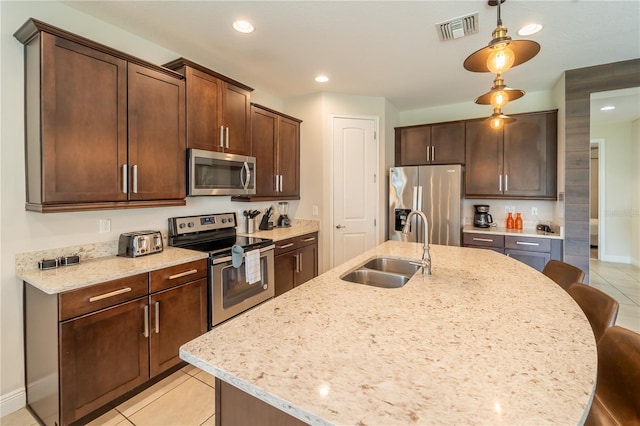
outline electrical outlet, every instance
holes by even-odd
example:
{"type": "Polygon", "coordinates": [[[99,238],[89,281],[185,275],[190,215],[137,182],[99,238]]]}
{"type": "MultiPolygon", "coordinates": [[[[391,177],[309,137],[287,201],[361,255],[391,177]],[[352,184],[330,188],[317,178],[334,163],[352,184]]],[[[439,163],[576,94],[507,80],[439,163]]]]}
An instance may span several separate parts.
{"type": "Polygon", "coordinates": [[[111,220],[109,219],[101,219],[99,222],[99,233],[107,233],[111,231],[111,220]]]}
{"type": "Polygon", "coordinates": [[[319,212],[319,210],[318,206],[314,205],[313,207],[312,205],[312,212],[313,216],[318,216],[319,212]]]}
{"type": "Polygon", "coordinates": [[[515,206],[505,206],[505,214],[512,213],[512,214],[515,213],[515,206]]]}
{"type": "Polygon", "coordinates": [[[538,208],[536,207],[532,207],[531,209],[531,213],[533,216],[537,216],[538,214],[538,208]]]}

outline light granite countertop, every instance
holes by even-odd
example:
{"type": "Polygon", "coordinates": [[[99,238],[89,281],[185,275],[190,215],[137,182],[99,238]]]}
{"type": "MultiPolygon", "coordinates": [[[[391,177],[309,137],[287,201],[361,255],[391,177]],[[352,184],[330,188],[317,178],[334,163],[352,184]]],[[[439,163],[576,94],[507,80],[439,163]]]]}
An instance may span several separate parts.
{"type": "Polygon", "coordinates": [[[393,425],[398,424],[577,424],[583,421],[591,401],[596,375],[597,352],[592,330],[582,310],[560,286],[521,262],[488,250],[431,245],[433,272],[429,277],[418,273],[402,288],[386,289],[345,282],[339,276],[376,255],[415,259],[421,257],[422,244],[388,241],[314,279],[223,324],[181,347],[180,356],[190,363],[309,424],[393,425]]]}
{"type": "Polygon", "coordinates": [[[47,270],[32,269],[26,270],[17,269],[16,273],[19,278],[33,286],[48,294],[57,294],[65,291],[72,290],[103,282],[147,272],[188,262],[208,258],[208,253],[171,247],[165,247],[162,252],[134,258],[112,256],[108,256],[82,261],[78,265],[64,266],[47,270]]]}
{"type": "Polygon", "coordinates": [[[557,228],[555,229],[559,232],[548,233],[531,228],[527,228],[519,230],[515,229],[508,229],[504,227],[500,227],[480,228],[468,225],[463,227],[463,233],[471,233],[490,234],[499,235],[516,236],[535,237],[564,240],[564,238],[557,228]]]}
{"type": "MultiPolygon", "coordinates": [[[[257,230],[250,234],[238,231],[238,234],[247,236],[272,239],[274,242],[303,235],[305,234],[319,231],[319,220],[292,219],[292,227],[274,228],[271,230],[257,230]]],[[[237,228],[241,229],[242,227],[237,228]]]]}

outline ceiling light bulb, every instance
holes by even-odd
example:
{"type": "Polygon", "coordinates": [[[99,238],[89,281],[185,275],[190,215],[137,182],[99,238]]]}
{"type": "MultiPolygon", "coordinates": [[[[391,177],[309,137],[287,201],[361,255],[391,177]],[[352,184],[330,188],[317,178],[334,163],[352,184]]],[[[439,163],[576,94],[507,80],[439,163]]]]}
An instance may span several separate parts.
{"type": "Polygon", "coordinates": [[[238,20],[234,22],[233,23],[233,28],[237,31],[243,33],[250,33],[254,31],[254,27],[250,22],[242,20],[238,20]]]}
{"type": "Polygon", "coordinates": [[[315,81],[321,83],[323,83],[329,81],[329,79],[328,77],[323,75],[318,75],[320,76],[315,77],[315,81]]]}
{"type": "Polygon", "coordinates": [[[524,26],[519,30],[518,30],[517,34],[521,36],[528,36],[534,34],[538,32],[542,29],[542,25],[537,23],[533,23],[524,26]]]}
{"type": "Polygon", "coordinates": [[[490,120],[490,126],[491,128],[496,130],[502,128],[503,124],[503,119],[500,117],[492,117],[490,120]]]}
{"type": "Polygon", "coordinates": [[[607,105],[602,107],[599,109],[602,111],[607,111],[615,109],[615,106],[611,105],[607,105]]]}
{"type": "Polygon", "coordinates": [[[515,61],[515,57],[514,53],[510,48],[505,46],[506,47],[498,47],[493,50],[487,59],[487,66],[489,70],[493,73],[497,74],[501,74],[505,72],[511,68],[515,61]]]}
{"type": "Polygon", "coordinates": [[[509,102],[509,98],[508,94],[504,91],[500,90],[495,92],[491,95],[490,102],[490,104],[495,108],[501,109],[503,107],[509,102]]]}

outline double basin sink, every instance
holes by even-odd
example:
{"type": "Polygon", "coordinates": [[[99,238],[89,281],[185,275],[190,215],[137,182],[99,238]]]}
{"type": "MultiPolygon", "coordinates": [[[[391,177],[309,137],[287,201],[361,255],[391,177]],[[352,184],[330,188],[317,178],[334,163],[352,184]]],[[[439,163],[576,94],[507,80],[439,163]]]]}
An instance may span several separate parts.
{"type": "Polygon", "coordinates": [[[412,264],[409,260],[386,257],[376,257],[353,269],[340,277],[342,280],[362,284],[385,288],[398,288],[404,286],[415,273],[420,269],[419,265],[412,264]]]}

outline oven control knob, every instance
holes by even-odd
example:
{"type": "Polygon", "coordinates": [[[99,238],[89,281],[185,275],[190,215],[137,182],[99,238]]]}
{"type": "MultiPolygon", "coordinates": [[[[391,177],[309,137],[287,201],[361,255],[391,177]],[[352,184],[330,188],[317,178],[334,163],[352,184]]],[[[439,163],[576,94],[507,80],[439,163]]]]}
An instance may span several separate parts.
{"type": "Polygon", "coordinates": [[[263,287],[264,290],[267,290],[268,286],[267,284],[264,284],[263,287]]]}
{"type": "Polygon", "coordinates": [[[181,223],[177,226],[181,229],[182,229],[186,227],[185,223],[181,223]]]}
{"type": "Polygon", "coordinates": [[[189,222],[188,225],[189,228],[193,228],[195,226],[194,222],[189,222]]]}
{"type": "Polygon", "coordinates": [[[223,220],[221,220],[223,224],[226,223],[227,219],[223,218],[221,219],[223,220]]]}

